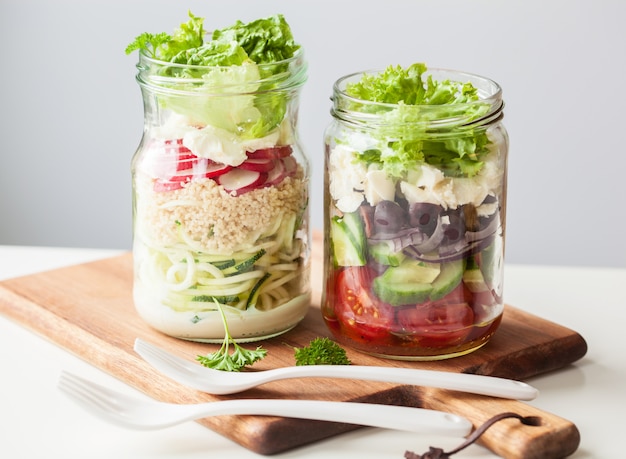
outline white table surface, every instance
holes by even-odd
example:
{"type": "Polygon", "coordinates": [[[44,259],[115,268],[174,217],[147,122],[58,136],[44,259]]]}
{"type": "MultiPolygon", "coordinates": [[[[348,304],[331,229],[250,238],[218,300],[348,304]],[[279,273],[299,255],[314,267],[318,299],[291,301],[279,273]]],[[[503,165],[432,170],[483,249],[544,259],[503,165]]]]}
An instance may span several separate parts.
{"type": "MultiPolygon", "coordinates": [[[[137,458],[264,458],[193,422],[159,431],[132,431],[107,424],[84,411],[57,390],[56,383],[61,370],[67,370],[128,393],[144,397],[141,393],[0,315],[0,457],[5,458],[137,458]]],[[[626,269],[577,268],[508,265],[505,274],[505,299],[507,303],[576,330],[588,341],[589,349],[585,357],[569,367],[527,381],[540,389],[540,395],[532,404],[574,422],[581,432],[581,445],[572,458],[623,457],[626,398],[626,346],[621,339],[626,332],[626,269]]],[[[364,428],[274,456],[278,459],[335,457],[350,458],[402,459],[406,449],[422,455],[431,445],[450,450],[463,440],[369,428],[364,428]]],[[[0,280],[117,255],[119,251],[109,250],[0,246],[0,280]]],[[[498,457],[482,447],[473,445],[453,457],[458,458],[491,458],[498,457]]]]}

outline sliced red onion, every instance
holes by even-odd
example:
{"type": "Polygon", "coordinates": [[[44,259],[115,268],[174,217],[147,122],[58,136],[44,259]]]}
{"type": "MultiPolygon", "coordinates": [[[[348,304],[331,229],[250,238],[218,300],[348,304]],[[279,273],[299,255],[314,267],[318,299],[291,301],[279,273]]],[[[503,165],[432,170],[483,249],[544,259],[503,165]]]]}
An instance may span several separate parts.
{"type": "Polygon", "coordinates": [[[428,237],[427,235],[416,228],[407,228],[394,233],[389,234],[383,233],[379,233],[374,235],[368,239],[368,243],[378,243],[383,242],[388,244],[391,251],[395,253],[402,251],[406,247],[423,243],[428,237]]]}

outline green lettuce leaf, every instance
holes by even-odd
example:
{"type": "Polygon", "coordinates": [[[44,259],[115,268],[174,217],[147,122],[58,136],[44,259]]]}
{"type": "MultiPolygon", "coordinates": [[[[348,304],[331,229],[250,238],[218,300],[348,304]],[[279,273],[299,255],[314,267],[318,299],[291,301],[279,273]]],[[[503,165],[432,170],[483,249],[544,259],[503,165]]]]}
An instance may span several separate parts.
{"type": "Polygon", "coordinates": [[[175,31],[171,39],[157,50],[157,57],[161,60],[170,61],[181,52],[191,48],[202,46],[204,39],[204,33],[203,23],[204,19],[193,15],[191,12],[187,12],[190,18],[187,23],[182,23],[175,31]]]}
{"type": "Polygon", "coordinates": [[[189,13],[189,21],[180,25],[171,37],[165,33],[156,35],[145,33],[139,36],[126,49],[127,54],[135,50],[144,50],[159,60],[190,66],[164,66],[159,73],[164,76],[177,78],[170,88],[178,90],[193,91],[198,95],[192,97],[181,95],[161,95],[160,100],[162,105],[199,123],[206,124],[235,133],[242,139],[258,138],[263,137],[281,124],[286,112],[288,99],[284,93],[271,91],[281,83],[271,80],[271,76],[288,70],[285,65],[269,65],[292,57],[300,47],[295,41],[290,28],[284,17],[280,14],[246,23],[237,21],[234,25],[214,31],[210,39],[205,42],[204,19],[189,13]],[[203,80],[203,85],[199,87],[197,79],[203,80]],[[196,79],[192,83],[185,79],[196,79]],[[206,96],[201,93],[206,88],[206,96]]]}
{"type": "Polygon", "coordinates": [[[163,95],[159,98],[163,106],[179,114],[188,116],[195,124],[208,125],[227,130],[232,133],[240,133],[247,126],[258,123],[262,113],[255,106],[255,100],[256,96],[250,93],[258,89],[259,71],[257,64],[249,62],[244,64],[224,67],[215,67],[203,72],[201,77],[206,87],[211,89],[205,94],[197,90],[198,86],[193,83],[186,83],[184,78],[176,86],[177,90],[197,91],[195,96],[182,95],[163,95]]]}
{"type": "Polygon", "coordinates": [[[300,47],[294,40],[290,27],[282,15],[278,14],[270,17],[256,20],[246,24],[240,21],[229,27],[214,31],[212,37],[213,41],[228,42],[237,42],[246,52],[251,60],[259,64],[278,62],[292,57],[300,47]]]}
{"type": "Polygon", "coordinates": [[[433,80],[432,76],[424,77],[427,67],[420,62],[406,68],[391,66],[378,74],[365,74],[359,81],[346,86],[346,93],[357,99],[385,104],[394,104],[394,107],[371,104],[360,104],[353,109],[378,114],[384,122],[375,131],[374,135],[380,139],[381,147],[378,155],[361,155],[360,160],[370,163],[375,161],[391,176],[402,177],[406,171],[424,162],[440,169],[448,176],[474,176],[482,168],[484,156],[489,152],[487,146],[489,141],[484,128],[469,128],[462,125],[483,116],[490,107],[485,103],[481,103],[475,87],[469,83],[433,80]],[[445,118],[459,118],[461,121],[434,130],[430,122],[445,118]]]}

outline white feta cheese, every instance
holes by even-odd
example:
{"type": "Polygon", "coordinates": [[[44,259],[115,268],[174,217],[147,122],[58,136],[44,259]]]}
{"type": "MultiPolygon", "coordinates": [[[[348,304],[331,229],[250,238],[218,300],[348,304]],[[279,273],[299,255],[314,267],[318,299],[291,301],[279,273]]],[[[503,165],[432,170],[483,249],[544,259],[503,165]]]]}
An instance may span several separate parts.
{"type": "Polygon", "coordinates": [[[395,184],[393,180],[389,178],[384,171],[370,168],[367,172],[364,181],[365,199],[372,205],[376,205],[380,202],[385,200],[394,201],[395,199],[395,184]]]}
{"type": "Polygon", "coordinates": [[[328,164],[329,170],[329,191],[333,200],[336,202],[336,207],[343,212],[352,212],[357,210],[364,198],[364,183],[367,172],[365,165],[359,162],[354,162],[354,151],[343,145],[338,145],[330,151],[328,164]]]}
{"type": "MultiPolygon", "coordinates": [[[[406,181],[400,182],[400,189],[409,203],[420,202],[426,202],[440,205],[445,208],[456,208],[461,205],[472,204],[478,208],[489,193],[500,189],[503,171],[499,164],[497,150],[485,157],[484,165],[480,172],[474,177],[445,177],[441,171],[433,166],[425,165],[418,166],[414,171],[408,171],[406,181]]],[[[484,208],[483,213],[493,209],[484,208]]]]}

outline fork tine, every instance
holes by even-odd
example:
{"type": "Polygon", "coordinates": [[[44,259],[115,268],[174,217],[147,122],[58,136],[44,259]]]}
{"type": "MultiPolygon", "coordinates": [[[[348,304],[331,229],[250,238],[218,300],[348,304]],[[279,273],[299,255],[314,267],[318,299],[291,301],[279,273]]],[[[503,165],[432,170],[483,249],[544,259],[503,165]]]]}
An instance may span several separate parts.
{"type": "Polygon", "coordinates": [[[132,402],[132,398],[120,393],[113,393],[106,388],[97,384],[66,372],[62,372],[58,385],[59,389],[81,406],[99,417],[107,420],[119,422],[122,411],[132,402]]]}
{"type": "Polygon", "coordinates": [[[78,404],[84,408],[102,418],[111,419],[111,410],[115,408],[115,401],[109,396],[79,377],[63,372],[59,380],[58,388],[78,404]]]}
{"type": "Polygon", "coordinates": [[[143,356],[148,356],[155,360],[162,362],[167,365],[175,368],[184,373],[193,375],[196,371],[196,366],[187,361],[172,354],[165,350],[141,340],[137,337],[134,348],[136,352],[143,356]]]}

